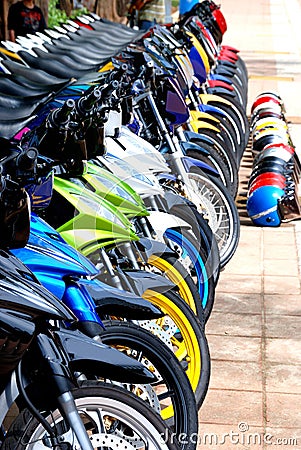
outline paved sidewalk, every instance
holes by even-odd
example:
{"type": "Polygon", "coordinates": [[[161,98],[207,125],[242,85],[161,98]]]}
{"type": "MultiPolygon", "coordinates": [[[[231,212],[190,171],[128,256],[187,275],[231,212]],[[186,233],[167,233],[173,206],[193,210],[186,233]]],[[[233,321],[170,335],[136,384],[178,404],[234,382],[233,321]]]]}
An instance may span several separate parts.
{"type": "MultiPolygon", "coordinates": [[[[254,227],[246,215],[246,182],[252,167],[252,155],[248,150],[243,158],[240,174],[240,189],[237,201],[241,219],[241,238],[237,252],[220,277],[215,305],[207,327],[207,333],[212,359],[212,373],[209,391],[199,415],[200,424],[199,449],[255,450],[272,448],[287,449],[301,449],[301,301],[300,278],[301,222],[293,222],[276,229],[254,227]]],[[[249,109],[257,94],[267,90],[279,92],[286,107],[286,116],[291,122],[290,130],[297,150],[301,151],[301,13],[300,2],[296,0],[240,0],[222,0],[221,6],[229,27],[224,42],[239,48],[249,70],[249,109]]]]}

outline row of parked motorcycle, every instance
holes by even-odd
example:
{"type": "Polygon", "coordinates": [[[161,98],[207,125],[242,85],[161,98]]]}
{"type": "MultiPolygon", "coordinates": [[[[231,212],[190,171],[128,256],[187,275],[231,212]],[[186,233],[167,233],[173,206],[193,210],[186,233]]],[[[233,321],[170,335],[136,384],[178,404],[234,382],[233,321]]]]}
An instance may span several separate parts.
{"type": "Polygon", "coordinates": [[[218,6],[212,0],[204,0],[196,5],[175,24],[157,25],[146,33],[88,14],[43,32],[16,38],[16,43],[3,41],[0,48],[1,221],[0,398],[1,448],[6,449],[167,449],[193,450],[197,447],[198,413],[206,395],[210,377],[210,355],[204,327],[213,307],[220,270],[226,267],[238,246],[240,222],[235,202],[238,185],[238,168],[250,134],[246,111],[248,71],[236,48],[221,45],[227,22],[218,6]],[[6,418],[14,402],[20,412],[8,428],[6,418]]]}
{"type": "Polygon", "coordinates": [[[285,114],[286,114],[284,102],[278,94],[273,92],[263,92],[255,99],[251,108],[251,129],[252,151],[254,158],[252,172],[249,180],[247,206],[248,214],[254,224],[259,226],[274,227],[279,226],[284,223],[301,217],[301,210],[298,197],[298,187],[300,176],[300,163],[289,129],[285,114]]]}

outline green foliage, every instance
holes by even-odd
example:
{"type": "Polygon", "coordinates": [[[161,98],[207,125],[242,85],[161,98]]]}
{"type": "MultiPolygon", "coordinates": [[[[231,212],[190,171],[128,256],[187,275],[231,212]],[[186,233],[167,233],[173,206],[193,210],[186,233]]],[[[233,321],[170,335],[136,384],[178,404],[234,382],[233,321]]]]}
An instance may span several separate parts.
{"type": "Polygon", "coordinates": [[[179,7],[179,0],[172,0],[172,6],[175,7],[179,7]]]}
{"type": "MultiPolygon", "coordinates": [[[[57,0],[49,0],[48,13],[48,28],[52,28],[56,25],[61,25],[59,24],[64,23],[69,19],[67,16],[66,12],[58,7],[57,6],[57,0]]],[[[83,9],[77,9],[72,11],[72,13],[70,17],[71,19],[76,17],[82,14],[87,14],[88,12],[89,11],[85,8],[81,8],[83,9]]]]}

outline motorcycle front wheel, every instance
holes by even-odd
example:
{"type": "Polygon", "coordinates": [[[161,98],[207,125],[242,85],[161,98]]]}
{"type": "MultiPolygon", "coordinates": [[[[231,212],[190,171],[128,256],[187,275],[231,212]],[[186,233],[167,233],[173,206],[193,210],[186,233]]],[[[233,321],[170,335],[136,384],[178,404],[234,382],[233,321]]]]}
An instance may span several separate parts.
{"type": "MultiPolygon", "coordinates": [[[[119,387],[92,381],[85,381],[81,386],[72,391],[76,405],[91,441],[92,448],[108,448],[112,450],[119,450],[123,449],[132,450],[142,449],[155,450],[180,450],[175,437],[166,426],[160,416],[156,413],[144,402],[129,392],[119,387]]],[[[5,450],[45,450],[53,448],[45,430],[29,410],[24,409],[17,417],[9,429],[1,448],[5,450]]],[[[79,445],[74,433],[67,425],[58,409],[52,411],[48,411],[44,415],[55,431],[60,437],[60,441],[69,449],[78,449],[79,445]]]]}
{"type": "Polygon", "coordinates": [[[234,201],[227,190],[218,180],[204,174],[196,168],[193,172],[191,171],[188,175],[194,191],[199,198],[199,204],[196,206],[203,212],[208,220],[209,225],[215,236],[220,252],[220,259],[221,267],[225,267],[235,253],[238,245],[240,233],[240,221],[238,211],[234,201]]]}
{"type": "MultiPolygon", "coordinates": [[[[100,334],[101,341],[105,344],[115,348],[132,358],[138,360],[156,375],[157,381],[149,385],[125,385],[125,387],[145,401],[160,414],[170,428],[178,436],[187,435],[185,436],[197,435],[198,425],[197,409],[194,395],[188,379],[180,363],[170,349],[156,336],[140,326],[133,323],[113,320],[113,321],[104,320],[105,329],[100,334]]],[[[188,439],[187,442],[181,442],[181,450],[194,450],[195,446],[193,442],[188,439]]]]}

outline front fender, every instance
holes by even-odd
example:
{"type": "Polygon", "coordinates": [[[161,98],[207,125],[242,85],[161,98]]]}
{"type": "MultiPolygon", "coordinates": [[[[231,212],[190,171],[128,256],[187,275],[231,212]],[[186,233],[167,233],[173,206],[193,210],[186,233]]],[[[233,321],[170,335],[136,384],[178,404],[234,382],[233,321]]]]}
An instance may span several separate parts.
{"type": "Polygon", "coordinates": [[[176,253],[168,247],[165,243],[146,237],[141,237],[135,244],[140,252],[141,252],[143,256],[145,261],[147,261],[150,257],[154,255],[156,256],[160,256],[163,254],[170,256],[178,257],[176,253]]]}
{"type": "Polygon", "coordinates": [[[186,171],[189,172],[192,167],[197,167],[199,168],[205,173],[212,176],[219,177],[219,173],[214,169],[210,166],[203,162],[191,157],[190,157],[185,156],[181,158],[186,171]]]}
{"type": "Polygon", "coordinates": [[[198,109],[201,111],[203,111],[214,114],[222,118],[225,117],[226,117],[226,113],[223,111],[213,106],[209,105],[200,104],[199,106],[198,104],[198,109]]]}
{"type": "Polygon", "coordinates": [[[133,270],[130,271],[124,270],[124,273],[128,281],[131,285],[138,295],[143,296],[144,293],[149,290],[158,292],[163,293],[170,290],[175,288],[175,284],[170,281],[166,278],[160,275],[145,271],[133,270]]]}
{"type": "Polygon", "coordinates": [[[185,132],[184,130],[184,135],[187,142],[191,143],[192,142],[197,142],[201,141],[206,144],[210,146],[214,146],[214,141],[209,137],[198,133],[193,131],[190,131],[186,130],[185,132]]]}
{"type": "Polygon", "coordinates": [[[201,100],[202,103],[206,105],[209,104],[209,106],[211,102],[214,102],[216,104],[223,104],[228,106],[231,107],[231,102],[226,99],[214,94],[209,93],[207,94],[200,94],[199,96],[201,100]]]}
{"type": "Polygon", "coordinates": [[[112,379],[116,381],[134,383],[148,383],[156,381],[156,377],[150,372],[139,362],[112,348],[86,336],[78,330],[61,330],[54,333],[56,339],[67,354],[69,361],[68,365],[71,370],[100,376],[104,378],[112,379]]]}
{"type": "MultiPolygon", "coordinates": [[[[211,153],[209,151],[203,148],[199,145],[195,143],[191,142],[180,141],[179,143],[183,153],[184,153],[185,156],[189,150],[198,152],[203,155],[207,156],[211,153]]],[[[198,135],[197,133],[194,134],[198,135]]]]}
{"type": "Polygon", "coordinates": [[[229,91],[229,90],[222,87],[214,87],[212,88],[208,88],[208,93],[215,95],[222,96],[223,94],[227,94],[228,97],[236,98],[236,93],[232,91],[229,91]]]}
{"type": "Polygon", "coordinates": [[[157,179],[160,181],[167,180],[176,181],[177,179],[177,177],[175,175],[167,173],[160,173],[162,174],[157,174],[157,179]]]}
{"type": "Polygon", "coordinates": [[[148,301],[132,293],[126,291],[122,291],[116,288],[107,285],[95,279],[89,282],[86,286],[86,288],[93,300],[95,304],[97,312],[102,316],[107,314],[125,318],[129,320],[149,320],[158,318],[162,316],[162,312],[148,301]]]}
{"type": "Polygon", "coordinates": [[[166,230],[172,228],[177,228],[175,229],[184,228],[188,230],[192,228],[183,220],[177,217],[172,214],[158,211],[150,211],[150,215],[148,216],[148,220],[158,236],[159,240],[163,241],[166,230]]]}
{"type": "Polygon", "coordinates": [[[228,60],[226,60],[221,58],[219,59],[218,57],[218,65],[226,66],[226,67],[235,71],[236,71],[236,67],[235,63],[228,60]]]}
{"type": "Polygon", "coordinates": [[[210,79],[215,80],[217,80],[225,82],[231,85],[233,85],[233,81],[228,78],[227,77],[220,74],[211,73],[210,75],[210,79]]]}
{"type": "Polygon", "coordinates": [[[173,206],[178,205],[185,206],[186,204],[184,198],[170,191],[166,191],[164,194],[164,198],[167,203],[168,210],[170,210],[173,206]]]}
{"type": "Polygon", "coordinates": [[[193,120],[197,120],[204,121],[209,123],[213,123],[211,124],[214,125],[214,123],[218,124],[220,120],[213,116],[209,113],[205,111],[204,111],[198,107],[199,108],[190,110],[190,113],[193,120]]]}
{"type": "Polygon", "coordinates": [[[215,79],[211,79],[207,81],[209,88],[222,88],[230,92],[234,90],[234,89],[230,84],[220,80],[215,79]]]}
{"type": "Polygon", "coordinates": [[[235,71],[231,68],[227,67],[223,65],[219,65],[214,69],[214,73],[219,74],[226,77],[227,78],[233,78],[235,74],[235,71]]]}

